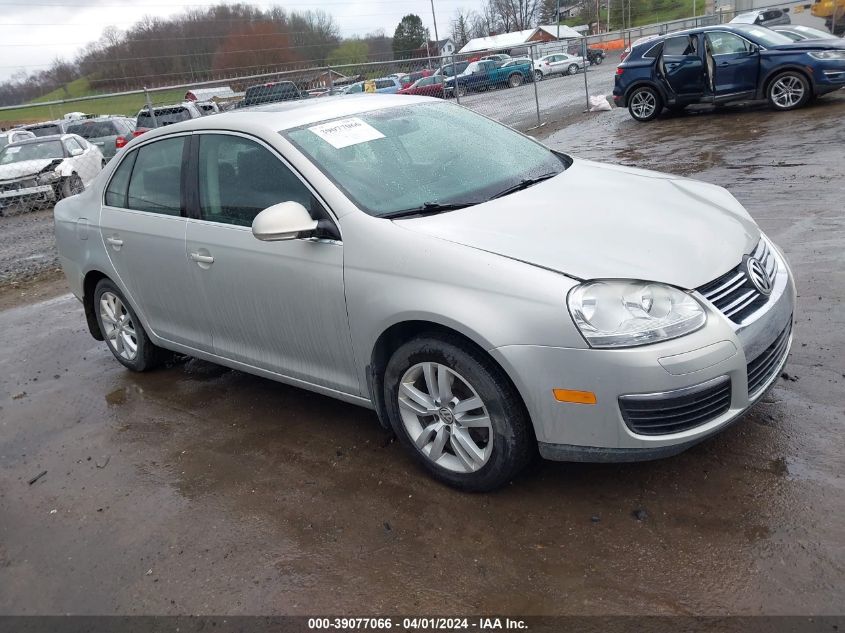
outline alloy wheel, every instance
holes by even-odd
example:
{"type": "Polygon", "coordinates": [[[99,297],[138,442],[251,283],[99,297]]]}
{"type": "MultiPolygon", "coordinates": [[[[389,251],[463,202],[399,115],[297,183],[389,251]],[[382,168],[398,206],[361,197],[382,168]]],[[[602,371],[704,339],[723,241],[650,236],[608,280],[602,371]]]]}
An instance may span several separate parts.
{"type": "Polygon", "coordinates": [[[634,114],[641,119],[647,119],[653,115],[657,106],[656,96],[650,90],[640,90],[632,98],[630,107],[634,114]]]}
{"type": "Polygon", "coordinates": [[[797,77],[793,75],[786,75],[777,79],[773,84],[771,88],[771,99],[778,108],[787,109],[794,107],[800,103],[804,96],[805,92],[805,88],[803,82],[797,77]]]}
{"type": "Polygon", "coordinates": [[[486,405],[469,382],[457,372],[446,366],[435,362],[423,362],[410,367],[401,378],[398,396],[399,410],[404,428],[416,448],[427,458],[444,469],[459,473],[475,473],[488,462],[492,453],[493,443],[493,428],[486,405]]]}
{"type": "Polygon", "coordinates": [[[70,183],[70,195],[76,195],[82,193],[84,190],[84,185],[81,179],[78,175],[74,174],[71,178],[70,183]]]}
{"type": "Polygon", "coordinates": [[[133,321],[125,305],[117,295],[108,291],[103,293],[100,299],[100,316],[105,338],[115,354],[128,361],[133,361],[138,353],[138,340],[133,321]]]}

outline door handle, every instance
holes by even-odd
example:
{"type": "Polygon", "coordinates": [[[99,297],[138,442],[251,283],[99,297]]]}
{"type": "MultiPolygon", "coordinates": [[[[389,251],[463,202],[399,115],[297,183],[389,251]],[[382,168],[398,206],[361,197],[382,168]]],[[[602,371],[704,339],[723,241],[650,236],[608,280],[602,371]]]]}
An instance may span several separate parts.
{"type": "Polygon", "coordinates": [[[199,252],[190,252],[190,258],[194,261],[199,263],[208,264],[214,264],[214,256],[200,254],[199,252]]]}
{"type": "Polygon", "coordinates": [[[117,251],[123,244],[123,240],[116,237],[109,237],[105,239],[109,244],[113,246],[117,251]]]}

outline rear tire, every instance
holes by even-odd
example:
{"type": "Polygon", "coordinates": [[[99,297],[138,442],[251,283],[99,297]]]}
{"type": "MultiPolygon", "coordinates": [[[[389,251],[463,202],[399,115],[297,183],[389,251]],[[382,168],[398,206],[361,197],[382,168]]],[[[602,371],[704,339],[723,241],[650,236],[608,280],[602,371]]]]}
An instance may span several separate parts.
{"type": "Polygon", "coordinates": [[[795,71],[785,71],[772,78],[768,85],[766,92],[769,103],[772,108],[781,111],[787,111],[799,108],[805,105],[812,98],[812,89],[808,80],[802,73],[795,71]]]}
{"type": "Polygon", "coordinates": [[[662,100],[658,92],[653,88],[649,86],[642,86],[634,90],[628,98],[628,107],[630,115],[638,122],[647,122],[656,118],[662,110],[662,100]]]}
{"type": "Polygon", "coordinates": [[[502,369],[486,356],[457,337],[431,334],[417,337],[399,347],[389,360],[385,371],[383,392],[390,424],[399,439],[418,463],[437,479],[453,487],[468,491],[489,491],[505,485],[528,464],[536,453],[536,443],[529,418],[520,397],[502,369]]]}
{"type": "Polygon", "coordinates": [[[577,73],[578,71],[578,66],[575,64],[573,64],[568,67],[567,72],[568,75],[573,75],[577,73]]]}
{"type": "Polygon", "coordinates": [[[521,74],[517,73],[512,73],[508,78],[507,82],[509,87],[514,88],[521,86],[523,83],[523,78],[521,74]]]}
{"type": "Polygon", "coordinates": [[[151,342],[136,314],[118,287],[110,279],[103,279],[97,284],[93,297],[93,309],[101,332],[116,360],[132,371],[143,372],[157,367],[173,355],[151,342]]]}

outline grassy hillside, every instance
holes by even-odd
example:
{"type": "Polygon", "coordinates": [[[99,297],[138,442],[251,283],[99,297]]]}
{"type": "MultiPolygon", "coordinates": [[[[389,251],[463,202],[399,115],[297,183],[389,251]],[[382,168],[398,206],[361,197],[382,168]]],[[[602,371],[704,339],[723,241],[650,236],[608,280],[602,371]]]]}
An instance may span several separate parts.
{"type": "MultiPolygon", "coordinates": [[[[0,110],[0,126],[6,127],[14,123],[25,123],[57,119],[67,112],[79,111],[97,114],[116,114],[135,115],[144,104],[144,94],[94,99],[51,106],[37,105],[37,102],[11,110],[0,110]]],[[[184,89],[151,92],[151,98],[154,103],[173,102],[181,101],[185,93],[184,89]]],[[[84,94],[73,94],[73,91],[79,91],[88,82],[83,79],[73,82],[67,86],[71,92],[72,96],[84,96],[84,94]]],[[[39,98],[38,101],[66,98],[62,89],[39,98]]]]}
{"type": "Polygon", "coordinates": [[[71,98],[86,96],[92,93],[91,91],[88,79],[84,77],[71,82],[66,85],[67,91],[62,87],[33,100],[33,103],[57,100],[71,98]]]}
{"type": "MultiPolygon", "coordinates": [[[[664,8],[652,8],[632,15],[633,27],[692,17],[694,0],[677,0],[668,4],[664,3],[664,8]]],[[[560,22],[571,27],[584,24],[584,17],[578,16],[560,22]]],[[[696,0],[695,5],[696,11],[699,16],[704,14],[705,0],[696,0]]],[[[613,11],[614,20],[611,26],[614,30],[619,28],[618,17],[618,8],[613,11]]],[[[602,25],[607,21],[607,10],[601,10],[601,19],[602,25]]]]}

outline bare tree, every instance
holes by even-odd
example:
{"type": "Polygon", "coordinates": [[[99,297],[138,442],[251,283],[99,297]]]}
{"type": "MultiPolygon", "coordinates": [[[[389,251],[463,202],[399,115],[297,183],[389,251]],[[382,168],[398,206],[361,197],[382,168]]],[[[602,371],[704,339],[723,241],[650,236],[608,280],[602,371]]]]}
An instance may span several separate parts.
{"type": "Polygon", "coordinates": [[[500,21],[507,31],[517,31],[529,29],[534,26],[541,0],[493,0],[493,5],[496,11],[500,21]]]}
{"type": "Polygon", "coordinates": [[[474,36],[473,31],[473,26],[474,20],[478,17],[471,11],[466,11],[459,8],[456,12],[451,24],[451,37],[457,49],[462,48],[474,36]]]}

